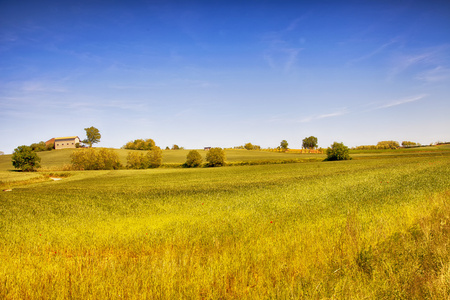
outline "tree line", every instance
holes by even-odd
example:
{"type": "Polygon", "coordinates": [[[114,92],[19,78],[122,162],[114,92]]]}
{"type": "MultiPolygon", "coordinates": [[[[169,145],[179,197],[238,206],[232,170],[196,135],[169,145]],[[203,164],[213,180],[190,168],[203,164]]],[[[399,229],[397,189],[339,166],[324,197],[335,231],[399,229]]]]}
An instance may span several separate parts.
{"type": "MultiPolygon", "coordinates": [[[[76,151],[71,154],[71,169],[77,170],[122,169],[120,168],[136,169],[159,168],[162,164],[162,150],[158,147],[153,139],[137,139],[126,144],[121,148],[131,150],[141,150],[146,152],[141,153],[135,152],[129,152],[127,156],[127,162],[126,167],[122,165],[117,153],[110,149],[96,149],[92,148],[93,144],[100,142],[101,134],[97,128],[92,126],[85,129],[87,138],[81,142],[90,146],[76,151]]],[[[40,157],[35,153],[39,151],[50,150],[55,147],[46,146],[44,142],[29,146],[21,146],[15,149],[12,158],[12,162],[14,167],[23,171],[34,171],[40,167],[40,157]]],[[[206,163],[203,163],[202,155],[196,150],[192,150],[187,154],[186,161],[182,166],[188,168],[205,166],[206,167],[216,167],[225,165],[226,154],[222,148],[217,147],[209,149],[206,155],[206,163]]],[[[303,144],[304,148],[312,149],[317,148],[317,138],[312,136],[304,139],[303,144]]],[[[247,143],[242,148],[249,150],[261,150],[260,146],[247,143]]],[[[285,151],[288,149],[288,141],[282,140],[279,147],[285,151]]],[[[177,145],[173,145],[172,150],[178,150],[182,148],[177,145]]],[[[344,156],[336,156],[337,159],[349,159],[344,156]]]]}
{"type": "MultiPolygon", "coordinates": [[[[376,144],[378,145],[364,145],[358,146],[353,149],[357,150],[379,150],[396,149],[400,148],[400,144],[396,141],[388,140],[390,141],[381,141],[376,144]]],[[[402,141],[401,145],[405,148],[414,147],[418,147],[423,146],[419,143],[408,141],[402,141]]]]}
{"type": "MultiPolygon", "coordinates": [[[[119,169],[125,168],[130,169],[140,169],[157,168],[162,165],[162,149],[158,147],[153,139],[136,139],[125,144],[121,149],[134,150],[142,150],[142,153],[134,152],[129,152],[127,156],[127,162],[125,166],[122,165],[116,152],[110,149],[96,149],[92,148],[93,144],[100,142],[101,135],[98,129],[92,126],[85,129],[87,138],[82,141],[83,144],[89,145],[89,147],[75,151],[71,154],[71,169],[80,170],[119,169]]],[[[35,152],[52,150],[55,145],[46,145],[43,141],[26,146],[20,146],[13,151],[12,162],[14,167],[23,171],[33,171],[40,167],[40,159],[35,152]]],[[[216,167],[225,165],[226,154],[222,148],[217,147],[209,149],[206,155],[206,162],[204,163],[201,154],[196,150],[192,150],[187,154],[185,163],[181,166],[188,168],[197,167],[216,167]]],[[[342,143],[334,142],[326,151],[327,156],[326,161],[341,160],[351,159],[349,155],[349,148],[342,143]]],[[[395,141],[380,141],[377,145],[359,146],[354,149],[360,150],[383,149],[396,149],[400,147],[399,143],[395,141]]],[[[302,139],[302,149],[318,149],[318,138],[314,136],[309,136],[302,139]]],[[[257,150],[261,150],[260,145],[255,145],[249,142],[242,146],[234,147],[236,149],[257,150]]],[[[281,151],[287,151],[289,143],[283,139],[277,149],[281,151]]],[[[420,146],[420,144],[408,141],[402,141],[402,147],[409,147],[420,146]]],[[[174,144],[171,150],[178,150],[184,148],[174,144]]],[[[166,151],[171,149],[167,146],[166,151]]]]}

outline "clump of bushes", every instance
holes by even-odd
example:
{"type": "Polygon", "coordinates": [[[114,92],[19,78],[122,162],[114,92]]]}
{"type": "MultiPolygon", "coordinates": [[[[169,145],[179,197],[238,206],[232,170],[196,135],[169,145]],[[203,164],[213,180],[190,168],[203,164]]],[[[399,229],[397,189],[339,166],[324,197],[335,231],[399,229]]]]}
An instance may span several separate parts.
{"type": "Polygon", "coordinates": [[[187,155],[185,164],[182,166],[190,168],[193,167],[199,167],[202,165],[203,161],[202,157],[198,151],[196,150],[191,150],[187,155]]]}
{"type": "Polygon", "coordinates": [[[380,141],[382,142],[378,142],[377,147],[379,149],[396,149],[400,147],[399,143],[395,141],[380,141]]]}
{"type": "Polygon", "coordinates": [[[136,139],[136,140],[128,142],[127,144],[122,147],[122,148],[132,150],[152,150],[156,145],[153,139],[145,139],[147,140],[140,139],[136,139]]]}
{"type": "Polygon", "coordinates": [[[400,147],[399,143],[395,141],[381,141],[376,144],[378,145],[367,145],[359,146],[354,149],[358,150],[377,150],[392,149],[396,149],[400,147]]]}
{"type": "Polygon", "coordinates": [[[221,166],[225,165],[225,159],[226,159],[224,150],[222,148],[216,147],[217,148],[212,148],[209,150],[208,151],[206,155],[207,165],[209,167],[214,167],[221,166]]]}
{"type": "Polygon", "coordinates": [[[403,147],[418,147],[422,145],[419,143],[408,141],[402,141],[402,143],[401,143],[403,147]]]}
{"type": "Polygon", "coordinates": [[[127,156],[127,168],[132,169],[138,169],[157,168],[162,165],[162,151],[158,146],[154,146],[152,150],[145,153],[129,152],[127,156]]]}
{"type": "Polygon", "coordinates": [[[327,153],[327,158],[324,160],[327,161],[348,160],[352,159],[349,155],[349,148],[342,143],[335,142],[330,146],[332,147],[327,148],[326,155],[327,153]]]}
{"type": "Polygon", "coordinates": [[[50,143],[49,145],[46,145],[46,143],[42,141],[38,143],[32,143],[29,147],[33,150],[31,151],[40,152],[45,151],[49,151],[54,149],[54,143],[50,143]]]}
{"type": "Polygon", "coordinates": [[[243,147],[243,149],[250,150],[259,150],[262,148],[258,145],[254,145],[251,143],[246,143],[243,147]]]}
{"type": "Polygon", "coordinates": [[[76,170],[109,170],[118,169],[122,167],[118,156],[116,152],[110,149],[104,149],[87,148],[74,151],[71,155],[71,160],[72,168],[76,170]]]}

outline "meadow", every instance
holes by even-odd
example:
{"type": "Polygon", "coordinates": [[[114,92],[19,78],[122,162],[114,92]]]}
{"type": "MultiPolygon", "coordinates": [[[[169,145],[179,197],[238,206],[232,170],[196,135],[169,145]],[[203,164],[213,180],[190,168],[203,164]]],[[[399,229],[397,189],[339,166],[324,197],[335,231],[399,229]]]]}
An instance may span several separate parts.
{"type": "MultiPolygon", "coordinates": [[[[67,163],[64,152],[58,152],[56,157],[42,157],[44,171],[36,173],[21,173],[2,169],[0,175],[1,185],[13,191],[0,193],[0,298],[9,299],[399,299],[449,299],[450,293],[450,151],[382,153],[356,155],[354,160],[337,162],[312,162],[189,169],[174,168],[104,171],[61,171],[60,166],[67,163]],[[61,177],[57,182],[49,177],[61,177]]],[[[226,154],[236,162],[270,160],[264,152],[235,150],[226,154]]],[[[164,151],[164,163],[179,163],[182,152],[171,151],[172,158],[164,151]]]]}

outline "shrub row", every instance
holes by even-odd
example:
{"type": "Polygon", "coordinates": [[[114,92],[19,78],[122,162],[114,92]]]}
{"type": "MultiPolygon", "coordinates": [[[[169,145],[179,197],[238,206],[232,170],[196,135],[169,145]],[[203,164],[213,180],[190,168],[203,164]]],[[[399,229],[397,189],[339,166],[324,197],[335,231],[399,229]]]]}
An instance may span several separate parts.
{"type": "Polygon", "coordinates": [[[75,151],[71,154],[71,158],[72,168],[76,170],[109,170],[118,169],[122,167],[117,153],[110,149],[101,148],[101,149],[90,148],[86,148],[75,151]]]}
{"type": "Polygon", "coordinates": [[[129,152],[127,156],[127,168],[132,169],[138,169],[157,168],[161,166],[162,162],[162,152],[160,148],[155,145],[152,150],[145,153],[129,152]]]}
{"type": "Polygon", "coordinates": [[[123,149],[136,150],[151,150],[155,147],[156,147],[155,141],[152,139],[145,139],[147,140],[140,139],[136,139],[136,140],[128,142],[127,144],[122,147],[123,149]]]}
{"type": "Polygon", "coordinates": [[[378,142],[377,145],[367,145],[359,146],[354,149],[358,150],[375,150],[392,149],[396,149],[400,147],[399,143],[395,141],[380,141],[382,142],[378,142]]]}

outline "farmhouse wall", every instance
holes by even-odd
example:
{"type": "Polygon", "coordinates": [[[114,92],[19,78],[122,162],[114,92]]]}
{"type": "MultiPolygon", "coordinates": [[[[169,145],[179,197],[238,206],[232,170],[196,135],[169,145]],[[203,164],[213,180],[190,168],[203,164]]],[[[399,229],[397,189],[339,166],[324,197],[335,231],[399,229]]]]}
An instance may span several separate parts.
{"type": "Polygon", "coordinates": [[[76,148],[76,144],[79,143],[80,143],[80,141],[79,137],[63,137],[61,138],[55,138],[55,149],[61,149],[72,148],[76,148]]]}
{"type": "Polygon", "coordinates": [[[55,138],[53,138],[45,142],[46,146],[49,146],[51,144],[55,144],[55,138]]]}

